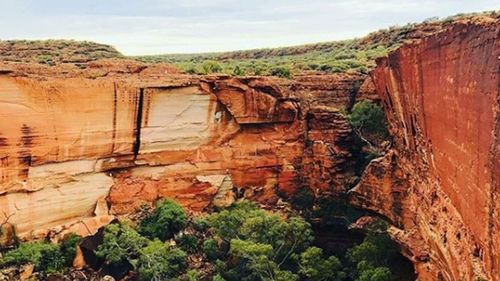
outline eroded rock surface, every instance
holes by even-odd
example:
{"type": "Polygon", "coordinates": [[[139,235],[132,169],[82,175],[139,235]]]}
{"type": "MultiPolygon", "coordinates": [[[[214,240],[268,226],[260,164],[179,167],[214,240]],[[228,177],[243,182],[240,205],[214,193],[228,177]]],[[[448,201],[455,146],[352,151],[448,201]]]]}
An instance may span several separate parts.
{"type": "Polygon", "coordinates": [[[379,213],[390,219],[400,229],[392,233],[407,250],[407,255],[416,262],[419,276],[423,280],[500,280],[500,234],[498,177],[500,172],[500,157],[498,153],[499,113],[498,72],[499,45],[498,40],[499,20],[490,18],[471,22],[459,22],[447,30],[405,45],[379,62],[379,66],[373,73],[376,88],[382,99],[394,138],[393,151],[370,164],[359,185],[351,192],[353,204],[379,213]]]}
{"type": "Polygon", "coordinates": [[[498,189],[499,166],[498,19],[486,18],[447,26],[446,30],[432,30],[406,44],[381,61],[370,77],[355,74],[311,75],[297,76],[295,80],[255,77],[197,76],[182,75],[167,65],[149,66],[131,61],[97,61],[81,65],[62,65],[55,67],[27,64],[1,64],[0,72],[0,222],[6,233],[16,233],[23,238],[61,237],[68,232],[90,235],[119,216],[127,215],[164,197],[174,198],[189,210],[195,212],[226,205],[242,197],[270,204],[277,203],[279,196],[293,196],[301,187],[311,188],[317,196],[342,193],[355,186],[350,192],[350,200],[353,205],[379,213],[392,223],[389,232],[402,247],[403,253],[414,262],[421,280],[500,280],[500,247],[498,189]],[[361,176],[359,148],[344,113],[357,99],[381,100],[385,108],[393,137],[392,149],[382,157],[371,162],[361,176]]]}
{"type": "Polygon", "coordinates": [[[240,196],[273,205],[280,196],[291,196],[302,186],[315,186],[318,193],[338,192],[353,183],[355,160],[349,145],[352,132],[342,111],[359,88],[353,89],[360,76],[332,75],[321,80],[329,86],[321,90],[325,96],[330,90],[336,95],[327,101],[310,100],[315,91],[309,82],[253,77],[235,78],[220,76],[193,76],[172,74],[168,68],[153,66],[149,68],[132,62],[97,61],[82,69],[69,66],[49,67],[20,64],[3,64],[0,77],[1,105],[0,147],[1,157],[0,213],[14,226],[21,237],[36,238],[75,231],[83,235],[91,234],[117,216],[130,214],[145,204],[150,204],[163,197],[173,198],[192,211],[197,212],[215,206],[226,206],[240,196]]]}

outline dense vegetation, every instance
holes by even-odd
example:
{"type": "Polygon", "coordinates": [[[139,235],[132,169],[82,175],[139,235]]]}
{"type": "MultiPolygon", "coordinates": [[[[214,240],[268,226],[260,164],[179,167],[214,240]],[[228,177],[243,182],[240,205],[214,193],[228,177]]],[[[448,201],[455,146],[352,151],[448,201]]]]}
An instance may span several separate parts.
{"type": "Polygon", "coordinates": [[[48,273],[52,273],[61,272],[64,268],[72,265],[72,262],[76,252],[76,245],[81,242],[81,238],[73,234],[66,237],[61,244],[55,244],[48,242],[31,242],[21,243],[18,247],[7,252],[0,259],[0,267],[15,265],[19,266],[29,264],[33,265],[35,270],[48,273]]]}
{"type": "Polygon", "coordinates": [[[460,14],[442,19],[436,18],[430,18],[419,24],[412,23],[402,26],[396,26],[371,33],[365,37],[359,39],[331,42],[327,42],[290,47],[261,49],[216,53],[186,54],[174,54],[143,56],[135,57],[141,61],[151,63],[165,62],[173,64],[188,73],[196,74],[223,73],[231,75],[273,75],[287,78],[294,74],[298,74],[309,71],[317,71],[325,73],[332,73],[350,71],[365,73],[375,65],[375,59],[385,55],[390,51],[396,48],[408,39],[419,38],[426,34],[436,32],[445,28],[458,19],[471,19],[479,15],[497,17],[498,12],[487,12],[476,14],[460,14]]]}
{"type": "Polygon", "coordinates": [[[396,44],[380,44],[376,43],[372,45],[360,46],[360,40],[349,40],[345,41],[275,49],[267,49],[247,51],[240,51],[229,53],[218,53],[183,55],[165,55],[136,57],[141,61],[150,63],[165,62],[173,64],[187,73],[194,74],[224,73],[231,75],[271,75],[289,78],[291,73],[296,74],[305,71],[319,71],[328,73],[343,72],[349,70],[365,73],[375,64],[375,58],[383,56],[396,44]]]}
{"type": "MultiPolygon", "coordinates": [[[[364,280],[377,281],[391,280],[391,273],[388,267],[390,256],[398,251],[386,235],[377,233],[367,236],[364,242],[350,249],[342,256],[326,255],[322,249],[315,246],[311,225],[304,218],[294,215],[288,216],[263,210],[249,201],[241,201],[226,209],[221,210],[206,217],[189,218],[178,204],[170,200],[165,200],[158,203],[156,209],[149,214],[140,222],[123,222],[107,226],[104,231],[102,241],[95,251],[96,256],[104,261],[104,265],[124,268],[131,271],[140,280],[166,280],[263,281],[281,281],[306,280],[317,281],[364,280]],[[194,264],[190,261],[201,259],[203,263],[194,264]]],[[[33,264],[36,270],[46,275],[66,272],[75,254],[75,247],[81,240],[72,234],[59,245],[46,242],[30,242],[22,243],[16,248],[6,252],[0,260],[1,266],[33,264]]]]}

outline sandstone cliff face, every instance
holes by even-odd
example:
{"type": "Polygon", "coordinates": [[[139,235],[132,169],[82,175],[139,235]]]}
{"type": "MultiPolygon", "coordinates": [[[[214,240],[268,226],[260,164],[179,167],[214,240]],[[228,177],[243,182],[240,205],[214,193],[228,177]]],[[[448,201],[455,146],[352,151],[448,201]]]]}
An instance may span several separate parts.
{"type": "Polygon", "coordinates": [[[359,185],[351,192],[353,204],[370,209],[390,219],[398,228],[393,229],[393,234],[406,248],[407,255],[416,262],[420,278],[424,280],[475,280],[482,278],[500,281],[500,234],[498,177],[500,173],[500,157],[498,153],[499,115],[498,70],[499,45],[498,41],[499,23],[498,19],[459,23],[445,31],[405,45],[389,55],[387,59],[381,60],[373,75],[377,91],[382,99],[394,138],[393,151],[384,157],[371,163],[359,185]]]}
{"type": "Polygon", "coordinates": [[[239,196],[274,205],[280,196],[292,196],[299,188],[309,187],[319,196],[342,193],[356,184],[350,192],[350,200],[353,205],[380,213],[392,223],[390,234],[402,245],[404,254],[414,261],[420,280],[474,280],[481,278],[500,280],[500,247],[498,189],[499,163],[498,20],[455,24],[446,30],[405,45],[382,61],[370,78],[349,74],[300,76],[293,80],[254,77],[194,76],[180,75],[168,66],[148,66],[135,62],[96,61],[80,67],[69,65],[52,67],[24,64],[0,65],[0,219],[6,233],[12,233],[12,226],[21,238],[53,237],[72,231],[87,236],[119,216],[133,213],[144,204],[150,204],[163,197],[172,197],[193,212],[230,204],[239,196]],[[370,163],[357,184],[360,173],[353,133],[342,112],[357,100],[365,98],[380,100],[385,108],[394,140],[392,148],[385,156],[370,163]]]}
{"type": "Polygon", "coordinates": [[[341,99],[321,106],[309,100],[313,85],[304,82],[256,77],[234,78],[219,76],[196,77],[171,74],[170,68],[148,67],[131,63],[95,62],[84,69],[68,67],[47,67],[17,64],[6,65],[0,75],[1,108],[0,145],[0,221],[15,227],[17,234],[24,238],[37,238],[75,231],[82,235],[89,235],[118,216],[132,213],[143,204],[150,204],[163,197],[173,198],[192,211],[201,211],[214,205],[223,206],[241,196],[273,205],[280,196],[289,196],[302,186],[314,186],[318,193],[340,190],[352,184],[356,160],[350,151],[351,130],[341,110],[352,94],[353,79],[339,75],[330,76],[330,84],[323,92],[335,91],[341,99]]]}

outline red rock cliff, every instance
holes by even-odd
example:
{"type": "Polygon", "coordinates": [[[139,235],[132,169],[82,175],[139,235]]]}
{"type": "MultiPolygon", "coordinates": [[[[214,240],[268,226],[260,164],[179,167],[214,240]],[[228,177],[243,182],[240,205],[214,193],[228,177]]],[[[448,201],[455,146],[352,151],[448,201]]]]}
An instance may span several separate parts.
{"type": "Polygon", "coordinates": [[[351,193],[353,203],[364,208],[371,209],[389,218],[398,228],[393,228],[393,234],[406,249],[406,254],[416,262],[420,280],[500,280],[500,211],[498,181],[500,175],[499,136],[499,101],[498,60],[500,53],[498,38],[500,25],[498,19],[485,19],[471,22],[460,22],[448,29],[431,36],[406,44],[378,63],[378,67],[373,73],[377,91],[382,99],[394,138],[393,150],[383,158],[372,162],[359,185],[351,193]]]}
{"type": "Polygon", "coordinates": [[[201,211],[213,205],[229,204],[237,197],[246,197],[265,203],[276,203],[279,195],[290,195],[303,186],[313,186],[318,193],[343,188],[352,182],[355,160],[349,150],[349,140],[352,136],[351,130],[341,110],[349,100],[354,82],[360,80],[359,76],[335,75],[320,77],[303,77],[296,81],[266,78],[195,77],[168,73],[171,69],[154,66],[148,67],[131,63],[97,62],[82,70],[70,66],[46,67],[18,64],[6,65],[0,75],[0,104],[2,108],[0,130],[0,220],[14,226],[21,237],[43,237],[67,231],[76,231],[83,235],[91,233],[117,216],[131,213],[143,204],[150,204],[159,198],[168,197],[174,198],[192,211],[201,211]],[[336,96],[321,106],[309,98],[319,92],[325,96],[334,91],[336,96]],[[322,84],[308,83],[320,79],[322,84]]]}

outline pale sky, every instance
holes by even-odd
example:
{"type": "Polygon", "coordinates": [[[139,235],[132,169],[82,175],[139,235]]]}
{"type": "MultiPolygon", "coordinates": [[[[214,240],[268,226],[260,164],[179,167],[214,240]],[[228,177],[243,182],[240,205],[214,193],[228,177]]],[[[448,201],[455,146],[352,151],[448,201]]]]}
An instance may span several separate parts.
{"type": "Polygon", "coordinates": [[[418,22],[430,17],[438,16],[442,17],[455,14],[500,9],[500,0],[307,0],[254,0],[240,1],[218,0],[60,0],[0,0],[0,39],[66,39],[89,40],[112,45],[126,55],[205,52],[285,46],[360,37],[372,31],[394,25],[403,25],[409,22],[418,22]]]}

